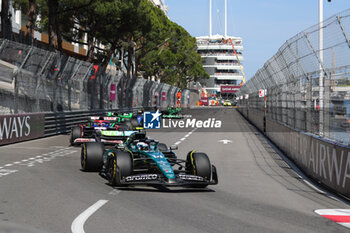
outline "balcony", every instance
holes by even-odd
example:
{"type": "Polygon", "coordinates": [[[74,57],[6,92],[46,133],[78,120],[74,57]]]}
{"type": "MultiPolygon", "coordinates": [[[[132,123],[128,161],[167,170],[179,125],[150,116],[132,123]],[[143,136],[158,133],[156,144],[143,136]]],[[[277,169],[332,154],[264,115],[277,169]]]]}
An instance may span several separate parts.
{"type": "MultiPolygon", "coordinates": [[[[197,44],[198,50],[232,50],[232,45],[230,44],[212,44],[208,43],[210,44],[197,44]]],[[[244,49],[242,45],[234,45],[235,49],[238,50],[242,51],[244,49]]]]}
{"type": "Polygon", "coordinates": [[[239,73],[221,73],[217,72],[212,75],[209,76],[212,78],[216,78],[218,80],[243,80],[243,75],[239,73]]]}
{"type": "Polygon", "coordinates": [[[236,63],[225,64],[221,63],[222,64],[218,63],[214,63],[216,64],[209,64],[203,65],[204,68],[208,68],[212,67],[217,69],[218,70],[239,70],[240,68],[240,66],[236,63]]]}

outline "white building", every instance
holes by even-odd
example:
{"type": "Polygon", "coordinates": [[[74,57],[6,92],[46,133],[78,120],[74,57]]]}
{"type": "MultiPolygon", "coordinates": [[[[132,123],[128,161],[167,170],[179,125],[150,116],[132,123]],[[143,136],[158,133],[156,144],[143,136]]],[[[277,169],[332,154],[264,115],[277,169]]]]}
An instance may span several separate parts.
{"type": "Polygon", "coordinates": [[[151,2],[163,11],[166,16],[168,15],[168,7],[169,6],[165,5],[165,0],[150,0],[151,2]]]}
{"type": "Polygon", "coordinates": [[[203,60],[203,66],[205,70],[211,77],[207,80],[202,80],[201,82],[207,89],[217,90],[215,91],[220,92],[220,86],[225,85],[238,85],[243,82],[244,78],[236,56],[234,53],[231,43],[224,43],[224,40],[231,38],[235,48],[240,63],[243,59],[242,52],[243,51],[242,40],[240,37],[225,36],[216,34],[218,35],[196,37],[196,41],[197,39],[198,52],[201,56],[203,60]]]}
{"type": "Polygon", "coordinates": [[[245,82],[243,67],[241,63],[243,60],[242,52],[243,52],[242,38],[227,35],[227,0],[225,0],[225,34],[223,35],[215,34],[217,35],[212,35],[212,11],[211,0],[210,0],[209,15],[209,36],[204,36],[196,37],[198,52],[201,56],[203,60],[203,69],[210,75],[210,79],[200,80],[202,85],[209,93],[213,94],[220,93],[222,86],[231,86],[224,89],[232,90],[225,93],[226,97],[228,96],[232,98],[240,84],[245,82]]]}

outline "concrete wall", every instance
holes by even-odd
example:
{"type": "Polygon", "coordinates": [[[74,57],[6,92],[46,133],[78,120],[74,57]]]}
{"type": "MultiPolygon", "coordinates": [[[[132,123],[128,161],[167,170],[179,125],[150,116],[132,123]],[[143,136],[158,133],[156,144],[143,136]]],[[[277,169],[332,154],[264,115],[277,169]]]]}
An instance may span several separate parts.
{"type": "Polygon", "coordinates": [[[350,148],[301,131],[296,130],[286,125],[268,118],[265,119],[266,123],[265,132],[263,127],[264,121],[264,113],[251,109],[243,108],[238,110],[248,119],[272,141],[276,145],[285,153],[287,157],[293,161],[301,170],[311,178],[318,181],[330,189],[346,197],[350,198],[350,148]]]}

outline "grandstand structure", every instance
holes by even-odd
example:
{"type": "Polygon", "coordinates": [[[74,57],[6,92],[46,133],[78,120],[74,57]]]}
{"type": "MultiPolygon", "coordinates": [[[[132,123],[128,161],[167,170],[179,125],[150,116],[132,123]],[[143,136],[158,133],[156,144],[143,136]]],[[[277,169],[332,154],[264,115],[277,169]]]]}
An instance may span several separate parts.
{"type": "Polygon", "coordinates": [[[211,15],[212,11],[211,6],[211,2],[210,0],[209,21],[209,36],[202,36],[196,37],[198,52],[201,56],[203,60],[203,66],[206,72],[210,75],[209,79],[200,80],[204,90],[212,96],[221,96],[225,98],[234,98],[237,91],[239,90],[240,86],[245,80],[242,64],[243,58],[242,52],[243,52],[242,37],[228,36],[227,33],[227,4],[225,0],[225,34],[223,35],[217,34],[212,36],[212,28],[211,15]],[[232,44],[227,42],[230,40],[232,44]]]}

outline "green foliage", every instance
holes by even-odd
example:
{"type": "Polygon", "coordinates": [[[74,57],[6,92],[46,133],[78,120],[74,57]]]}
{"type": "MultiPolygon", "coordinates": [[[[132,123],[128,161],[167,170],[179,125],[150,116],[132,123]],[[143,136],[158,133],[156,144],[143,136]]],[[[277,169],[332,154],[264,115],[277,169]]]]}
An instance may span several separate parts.
{"type": "Polygon", "coordinates": [[[140,71],[143,71],[146,76],[160,78],[161,81],[184,88],[188,82],[200,78],[209,78],[209,76],[204,70],[202,66],[202,60],[200,56],[197,52],[196,40],[192,37],[189,34],[185,29],[168,19],[161,10],[150,4],[151,12],[150,10],[151,30],[143,35],[138,41],[138,46],[140,47],[136,55],[140,71]]]}
{"type": "MultiPolygon", "coordinates": [[[[185,29],[168,19],[162,11],[148,0],[55,0],[58,5],[58,9],[55,9],[55,18],[50,21],[49,18],[53,17],[50,12],[49,2],[54,0],[36,0],[36,14],[41,16],[36,30],[47,31],[49,27],[49,22],[55,22],[59,27],[54,28],[57,36],[62,36],[65,40],[88,45],[89,49],[88,54],[90,60],[100,61],[100,62],[109,60],[114,51],[123,48],[130,63],[132,57],[135,56],[136,64],[135,70],[142,73],[145,77],[154,77],[164,82],[184,88],[188,81],[209,77],[202,67],[201,58],[198,54],[195,38],[191,37],[185,29]],[[100,51],[96,53],[95,45],[99,43],[106,45],[105,51],[100,51]],[[83,40],[87,34],[88,41],[83,40]]],[[[26,13],[29,9],[28,0],[13,0],[15,7],[26,13]]],[[[130,73],[131,67],[128,67],[130,73]]]]}

